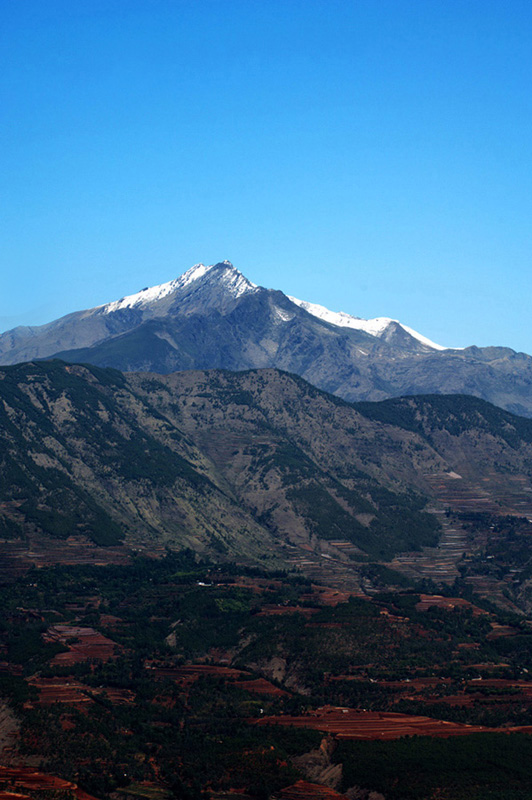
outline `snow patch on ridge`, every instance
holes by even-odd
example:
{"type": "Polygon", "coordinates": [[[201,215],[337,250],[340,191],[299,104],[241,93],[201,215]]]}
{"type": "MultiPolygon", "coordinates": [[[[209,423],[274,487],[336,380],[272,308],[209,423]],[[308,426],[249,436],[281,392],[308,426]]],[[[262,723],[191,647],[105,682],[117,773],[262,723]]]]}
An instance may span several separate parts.
{"type": "MultiPolygon", "coordinates": [[[[108,314],[120,310],[128,308],[143,308],[157,302],[173,292],[184,288],[204,277],[218,265],[206,265],[199,263],[192,267],[177,279],[155,286],[146,288],[134,294],[109,303],[100,307],[102,313],[108,314]]],[[[225,268],[216,275],[216,282],[220,284],[236,298],[246,293],[257,289],[256,285],[247,280],[228,260],[221,263],[225,268]]]]}
{"type": "Polygon", "coordinates": [[[223,285],[236,299],[246,293],[255,291],[259,288],[255,284],[250,281],[241,273],[228,261],[224,261],[223,264],[227,265],[227,269],[223,271],[219,279],[219,283],[223,285]]]}
{"type": "MultiPolygon", "coordinates": [[[[143,309],[155,304],[167,296],[185,288],[199,281],[220,290],[222,294],[231,296],[236,299],[245,294],[258,291],[260,287],[250,281],[230,263],[226,260],[220,263],[212,265],[196,264],[176,279],[156,286],[146,288],[136,293],[99,307],[97,311],[104,314],[108,314],[124,309],[143,309]]],[[[334,312],[323,306],[305,301],[289,296],[288,299],[312,315],[334,326],[360,330],[379,338],[384,336],[390,325],[397,324],[408,334],[425,346],[438,351],[449,349],[436,343],[409,327],[392,318],[382,317],[367,320],[342,312],[334,312]]],[[[288,311],[275,307],[274,314],[280,322],[288,322],[292,317],[288,311]]]]}
{"type": "Polygon", "coordinates": [[[283,309],[280,308],[274,304],[273,309],[274,313],[277,318],[278,319],[283,322],[289,322],[294,318],[294,314],[291,314],[283,309]]]}
{"type": "Polygon", "coordinates": [[[429,339],[408,326],[402,323],[397,323],[414,338],[415,338],[427,346],[437,350],[456,349],[464,349],[462,348],[450,348],[437,344],[433,342],[429,339]]]}
{"type": "Polygon", "coordinates": [[[405,331],[424,345],[436,350],[443,350],[450,349],[435,343],[426,337],[407,326],[394,319],[384,317],[380,317],[368,320],[352,316],[344,312],[334,312],[321,305],[311,303],[289,296],[290,300],[303,309],[314,316],[338,327],[345,327],[363,331],[377,337],[381,337],[391,323],[396,323],[402,327],[405,331]]]}
{"type": "Polygon", "coordinates": [[[141,308],[151,304],[160,300],[178,289],[183,288],[198,279],[204,276],[213,266],[206,266],[200,263],[195,265],[178,278],[162,284],[146,288],[137,293],[107,304],[102,307],[103,312],[107,314],[126,308],[141,308]]]}

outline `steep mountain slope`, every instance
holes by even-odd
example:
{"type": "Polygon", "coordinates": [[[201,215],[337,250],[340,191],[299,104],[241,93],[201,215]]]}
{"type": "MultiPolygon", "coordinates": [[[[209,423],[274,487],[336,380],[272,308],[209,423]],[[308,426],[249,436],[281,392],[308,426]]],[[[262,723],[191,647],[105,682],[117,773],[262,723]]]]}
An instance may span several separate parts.
{"type": "Polygon", "coordinates": [[[393,425],[417,434],[450,465],[450,473],[440,475],[425,471],[425,479],[432,487],[432,493],[448,505],[462,510],[482,511],[488,509],[498,514],[515,514],[524,517],[532,517],[532,463],[530,456],[532,441],[532,420],[514,415],[477,398],[464,395],[422,395],[388,400],[377,403],[356,403],[357,410],[375,421],[393,425]]]}
{"type": "Polygon", "coordinates": [[[169,376],[130,374],[54,361],[0,369],[0,535],[6,540],[27,540],[30,551],[35,532],[53,539],[86,538],[104,546],[124,541],[130,546],[185,547],[227,558],[283,562],[301,550],[339,559],[388,559],[398,552],[437,544],[440,523],[423,509],[429,497],[438,497],[440,482],[479,481],[504,512],[507,493],[526,492],[532,471],[532,423],[472,398],[413,398],[357,408],[318,390],[297,377],[269,369],[237,373],[221,371],[176,373],[169,376]]]}
{"type": "Polygon", "coordinates": [[[102,546],[130,542],[186,545],[196,549],[223,549],[222,540],[227,536],[232,552],[258,557],[268,549],[268,534],[213,485],[202,472],[202,457],[177,428],[170,427],[148,404],[143,404],[130,390],[121,373],[66,365],[53,362],[37,366],[23,364],[0,372],[0,435],[2,442],[0,493],[0,535],[16,538],[37,531],[61,540],[79,534],[102,546]]]}
{"type": "Polygon", "coordinates": [[[464,393],[478,396],[516,413],[532,416],[532,357],[502,347],[486,348],[445,349],[397,321],[386,318],[363,320],[253,285],[227,261],[212,266],[196,265],[178,279],[94,309],[75,313],[38,328],[18,328],[0,335],[0,363],[11,364],[32,359],[57,357],[70,362],[87,363],[129,371],[153,371],[164,374],[178,370],[219,368],[235,370],[272,367],[296,373],[315,385],[348,400],[378,400],[406,394],[439,393],[464,393]]]}

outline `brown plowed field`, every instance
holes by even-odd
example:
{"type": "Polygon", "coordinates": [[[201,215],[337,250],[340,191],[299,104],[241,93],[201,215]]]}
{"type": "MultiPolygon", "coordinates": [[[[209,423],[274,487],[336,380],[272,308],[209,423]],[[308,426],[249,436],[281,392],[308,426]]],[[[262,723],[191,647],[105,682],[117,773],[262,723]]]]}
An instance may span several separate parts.
{"type": "Polygon", "coordinates": [[[521,695],[532,697],[532,682],[514,680],[491,678],[485,678],[481,680],[474,680],[468,681],[468,686],[470,687],[482,689],[483,688],[506,689],[519,689],[521,695]]]}
{"type": "Polygon", "coordinates": [[[66,678],[33,678],[29,682],[39,690],[39,699],[36,704],[43,706],[50,705],[56,702],[79,706],[90,704],[93,700],[87,695],[88,687],[72,679],[66,678]]]}
{"type": "Polygon", "coordinates": [[[325,586],[312,585],[312,593],[301,595],[301,600],[313,602],[317,602],[321,605],[330,606],[334,607],[339,604],[348,602],[351,597],[357,597],[368,601],[368,597],[360,592],[352,591],[343,591],[325,586]]]}
{"type": "Polygon", "coordinates": [[[89,660],[108,661],[115,657],[122,648],[110,639],[91,628],[64,624],[59,624],[50,627],[44,635],[45,640],[49,642],[56,642],[68,647],[69,651],[65,653],[59,653],[51,661],[51,665],[69,666],[89,660]],[[70,640],[78,640],[71,643],[70,640]]]}
{"type": "Polygon", "coordinates": [[[492,631],[486,635],[486,639],[489,641],[501,638],[518,635],[519,631],[517,629],[510,626],[502,625],[496,622],[491,622],[492,631]]]}
{"type": "Polygon", "coordinates": [[[425,476],[439,502],[462,511],[484,511],[499,515],[510,514],[532,517],[532,504],[530,495],[527,490],[528,484],[527,476],[502,475],[492,470],[484,480],[482,486],[474,480],[469,480],[466,476],[455,480],[448,474],[429,475],[425,476]]]}
{"type": "Polygon", "coordinates": [[[318,612],[319,608],[311,608],[296,606],[283,606],[265,605],[257,615],[258,616],[274,616],[294,614],[298,613],[304,616],[309,617],[318,612]]]}
{"type": "Polygon", "coordinates": [[[197,664],[174,667],[162,667],[151,664],[149,662],[145,664],[149,670],[150,674],[156,677],[174,680],[191,677],[195,679],[203,675],[227,678],[229,680],[239,680],[245,673],[241,670],[228,667],[202,664],[197,664]]]}
{"type": "Polygon", "coordinates": [[[390,740],[412,735],[431,736],[441,738],[489,731],[494,729],[444,721],[421,716],[407,715],[390,712],[381,712],[359,711],[352,709],[323,707],[310,714],[296,717],[286,716],[263,717],[255,723],[260,725],[269,724],[309,728],[333,734],[339,739],[376,740],[390,740]]]}
{"type": "Polygon", "coordinates": [[[234,683],[238,687],[257,694],[265,694],[273,696],[288,696],[288,693],[264,678],[244,679],[249,673],[242,670],[221,666],[198,664],[175,667],[160,667],[153,665],[147,665],[151,675],[156,678],[173,680],[184,686],[189,686],[200,677],[204,675],[223,678],[234,683]]]}
{"type": "Polygon", "coordinates": [[[346,800],[346,796],[337,792],[329,787],[300,780],[295,784],[280,791],[277,796],[281,800],[346,800]]]}
{"type": "Polygon", "coordinates": [[[445,597],[438,595],[434,595],[420,594],[420,602],[416,604],[416,610],[420,611],[424,611],[431,607],[436,607],[451,610],[455,608],[467,608],[472,609],[474,616],[486,615],[488,612],[474,605],[468,601],[462,598],[457,598],[445,597]]]}
{"type": "Polygon", "coordinates": [[[44,791],[51,792],[72,793],[79,800],[96,800],[92,796],[83,791],[75,784],[57,777],[38,772],[28,767],[10,767],[0,766],[0,784],[3,784],[7,795],[12,795],[12,789],[15,794],[19,795],[19,789],[40,793],[44,791]]]}
{"type": "Polygon", "coordinates": [[[235,685],[247,691],[258,694],[274,696],[289,696],[289,693],[272,684],[271,682],[263,678],[259,678],[255,679],[242,681],[237,681],[235,685]]]}
{"type": "Polygon", "coordinates": [[[131,562],[131,550],[126,546],[99,547],[83,536],[70,536],[67,540],[55,539],[34,533],[30,533],[24,540],[2,540],[2,557],[0,567],[0,578],[4,581],[11,581],[23,574],[33,565],[40,567],[57,564],[72,565],[81,564],[98,565],[115,564],[122,565],[131,562]]]}
{"type": "Polygon", "coordinates": [[[31,800],[30,796],[24,794],[7,791],[0,791],[0,800],[31,800]]]}
{"type": "Polygon", "coordinates": [[[43,706],[55,703],[63,703],[76,706],[83,706],[93,703],[95,698],[102,696],[107,698],[114,704],[127,704],[133,702],[135,696],[132,691],[125,689],[119,689],[112,687],[95,689],[81,683],[70,677],[60,677],[46,678],[34,677],[28,682],[39,690],[39,697],[37,704],[43,706]]]}

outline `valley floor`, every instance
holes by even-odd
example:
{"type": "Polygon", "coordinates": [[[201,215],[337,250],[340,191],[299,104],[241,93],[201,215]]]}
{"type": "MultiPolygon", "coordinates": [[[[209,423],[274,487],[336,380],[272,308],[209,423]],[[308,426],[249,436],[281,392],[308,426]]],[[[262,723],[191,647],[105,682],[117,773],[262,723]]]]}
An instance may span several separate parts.
{"type": "Polygon", "coordinates": [[[320,585],[300,575],[210,564],[186,552],[156,560],[137,557],[130,565],[66,565],[34,570],[0,590],[6,616],[0,635],[0,690],[5,700],[0,725],[3,768],[0,779],[4,800],[16,794],[42,800],[63,792],[65,797],[161,800],[176,798],[281,798],[345,796],[367,798],[375,791],[389,800],[524,798],[532,776],[532,632],[526,619],[461,593],[462,582],[432,593],[415,586],[379,589],[377,574],[373,574],[371,595],[320,585]]]}

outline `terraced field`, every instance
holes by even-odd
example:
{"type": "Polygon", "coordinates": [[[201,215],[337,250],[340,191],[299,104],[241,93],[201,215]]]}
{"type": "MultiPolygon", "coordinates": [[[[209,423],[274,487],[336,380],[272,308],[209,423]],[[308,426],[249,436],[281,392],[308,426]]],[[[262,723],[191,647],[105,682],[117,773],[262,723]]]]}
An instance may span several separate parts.
{"type": "Polygon", "coordinates": [[[464,529],[453,520],[448,519],[442,509],[430,508],[431,512],[437,515],[442,527],[442,532],[437,548],[425,548],[419,552],[400,554],[390,564],[391,568],[400,572],[415,580],[429,578],[436,583],[440,582],[450,584],[460,575],[458,567],[468,549],[470,538],[464,529]]]}
{"type": "Polygon", "coordinates": [[[58,643],[68,648],[67,652],[59,653],[52,659],[51,664],[59,666],[69,666],[89,660],[105,662],[118,656],[121,648],[113,641],[92,628],[76,625],[59,624],[49,627],[43,639],[48,642],[58,643]]]}
{"type": "Polygon", "coordinates": [[[172,680],[183,689],[188,688],[201,677],[221,678],[235,686],[251,693],[274,697],[288,696],[289,693],[281,689],[262,677],[254,677],[249,671],[221,666],[201,664],[191,664],[180,667],[168,667],[158,666],[153,662],[147,665],[149,676],[158,679],[172,680]]]}
{"type": "Polygon", "coordinates": [[[333,735],[336,739],[363,740],[376,740],[380,741],[397,739],[407,736],[428,736],[441,738],[469,735],[476,733],[494,731],[486,727],[454,723],[422,716],[408,715],[390,712],[377,712],[346,708],[323,707],[307,715],[293,716],[288,715],[265,717],[257,721],[257,725],[277,724],[282,726],[310,728],[333,735]]]}
{"type": "Polygon", "coordinates": [[[0,785],[8,797],[15,797],[19,800],[23,797],[28,797],[27,793],[31,792],[31,798],[36,793],[44,793],[44,795],[58,793],[74,797],[78,800],[97,800],[82,790],[74,783],[35,770],[27,767],[12,767],[0,766],[0,785]]]}
{"type": "MultiPolygon", "coordinates": [[[[71,535],[65,540],[42,536],[36,533],[30,533],[25,539],[1,540],[0,583],[9,582],[26,573],[31,566],[35,565],[40,568],[56,564],[71,565],[83,564],[93,566],[111,564],[122,565],[130,562],[133,550],[129,547],[99,547],[89,540],[82,536],[71,535]]],[[[165,552],[161,549],[161,555],[165,552]]]]}
{"type": "MultiPolygon", "coordinates": [[[[415,750],[419,741],[444,742],[460,739],[475,753],[482,747],[476,740],[511,739],[526,754],[532,726],[532,633],[524,620],[502,616],[494,609],[442,586],[441,593],[394,587],[368,594],[310,582],[301,576],[199,563],[191,552],[158,559],[137,559],[129,566],[43,568],[0,590],[6,613],[0,644],[4,661],[0,687],[10,695],[22,722],[6,744],[7,755],[24,764],[23,779],[42,762],[52,778],[79,785],[91,796],[110,799],[167,800],[172,795],[194,798],[195,776],[201,776],[200,791],[207,790],[217,799],[258,798],[338,797],[357,784],[341,784],[342,767],[353,768],[342,754],[352,747],[404,745],[415,750]],[[312,772],[323,736],[328,743],[321,772],[312,772]],[[26,643],[19,638],[22,623],[31,634],[26,643]],[[337,782],[323,786],[326,773],[337,782]]],[[[33,788],[6,782],[5,790],[46,800],[37,778],[33,788]]]]}
{"type": "Polygon", "coordinates": [[[277,796],[281,800],[346,800],[346,795],[338,793],[332,788],[302,780],[291,786],[281,790],[277,796]]]}

